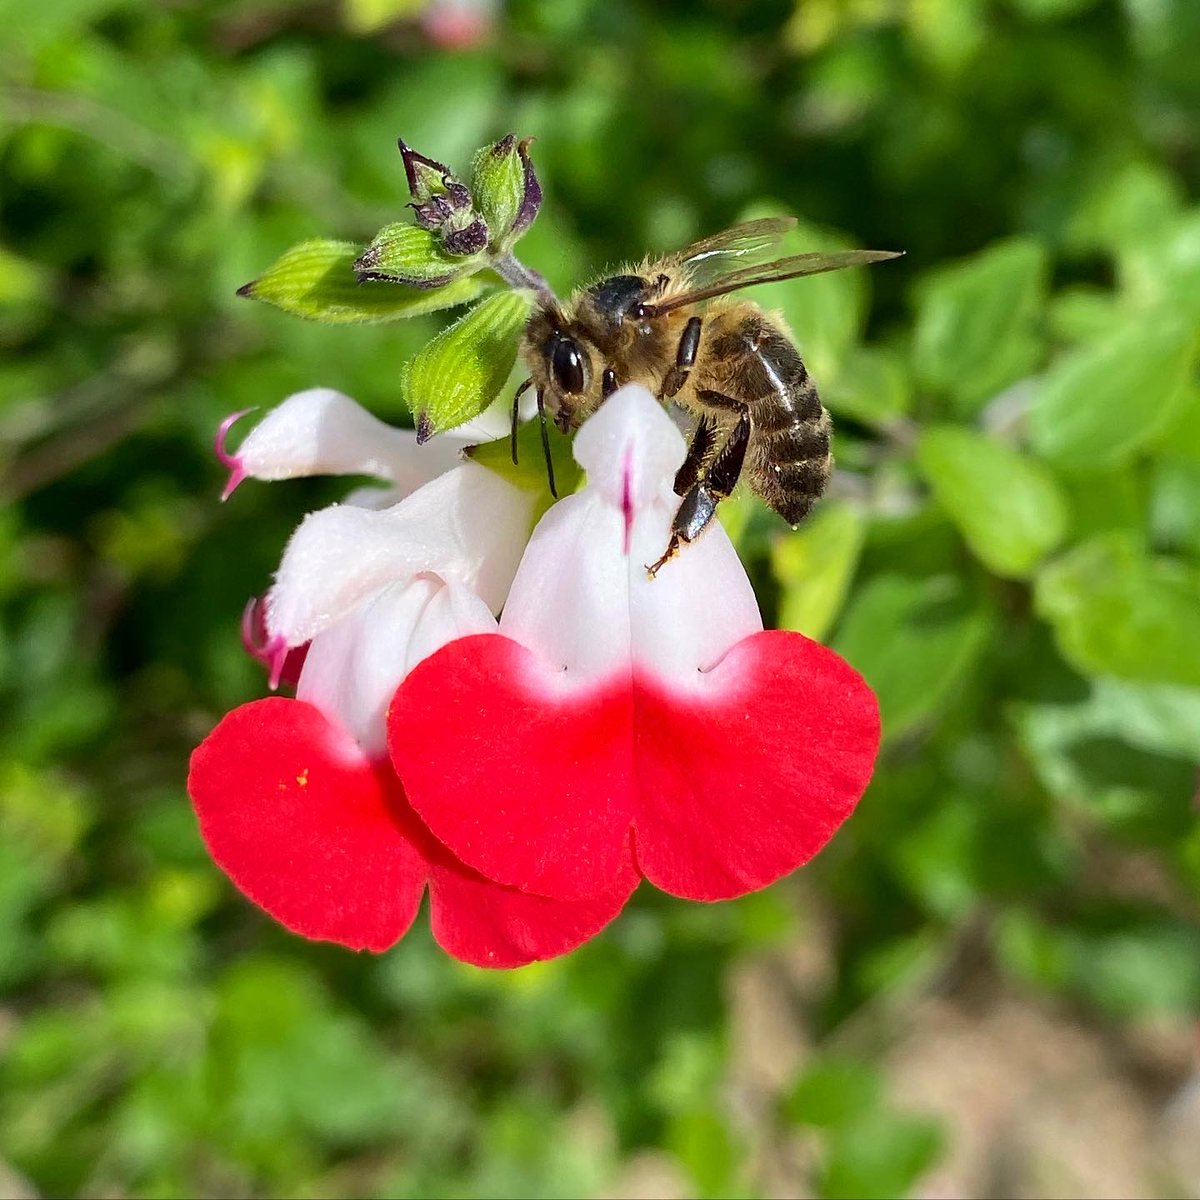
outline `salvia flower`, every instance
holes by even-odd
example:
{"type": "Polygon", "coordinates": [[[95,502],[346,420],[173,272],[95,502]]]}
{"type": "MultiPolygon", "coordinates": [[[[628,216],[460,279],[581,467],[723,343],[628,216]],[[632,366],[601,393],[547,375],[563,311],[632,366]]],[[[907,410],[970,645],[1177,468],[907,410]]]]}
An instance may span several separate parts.
{"type": "Polygon", "coordinates": [[[404,934],[428,888],[434,936],[448,952],[468,962],[506,967],[566,952],[616,916],[641,877],[678,897],[717,901],[761,888],[810,859],[851,812],[869,780],[880,738],[874,694],[839,656],[798,634],[764,631],[752,588],[727,536],[717,524],[649,579],[645,565],[660,557],[677,503],[671,481],[686,452],[683,438],[649,391],[631,385],[614,394],[578,433],[573,447],[587,486],[552,506],[529,538],[534,498],[478,464],[431,458],[410,434],[387,428],[336,392],[301,393],[270,414],[232,454],[218,443],[232,477],[283,478],[322,470],[374,474],[386,487],[307,516],[288,544],[272,590],[254,610],[250,643],[280,671],[298,666],[296,699],[273,697],[242,706],[225,717],[193,757],[190,788],[211,854],[242,891],[285,925],[306,936],[380,951],[404,934]]]}

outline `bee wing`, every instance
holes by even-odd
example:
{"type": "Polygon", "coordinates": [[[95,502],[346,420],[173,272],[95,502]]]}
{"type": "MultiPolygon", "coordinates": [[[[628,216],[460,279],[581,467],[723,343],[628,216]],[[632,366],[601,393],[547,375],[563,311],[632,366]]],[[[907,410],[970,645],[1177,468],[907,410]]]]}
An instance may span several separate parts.
{"type": "Polygon", "coordinates": [[[784,236],[798,224],[794,217],[772,217],[747,221],[700,240],[672,255],[671,260],[682,268],[689,283],[693,287],[706,286],[735,267],[743,268],[757,261],[776,247],[784,236]]]}
{"type": "Polygon", "coordinates": [[[888,260],[901,256],[902,252],[863,250],[834,252],[812,252],[786,257],[764,264],[744,267],[720,274],[704,285],[690,288],[686,293],[671,296],[668,300],[646,306],[646,315],[658,315],[688,305],[755,285],[811,275],[888,260]]]}

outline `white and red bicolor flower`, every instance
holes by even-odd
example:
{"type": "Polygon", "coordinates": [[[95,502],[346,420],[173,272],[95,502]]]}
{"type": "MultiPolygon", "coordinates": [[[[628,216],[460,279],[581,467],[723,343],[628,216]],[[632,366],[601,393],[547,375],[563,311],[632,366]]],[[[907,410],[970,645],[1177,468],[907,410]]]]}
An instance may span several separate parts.
{"type": "Polygon", "coordinates": [[[876,698],[861,677],[834,652],[796,633],[764,631],[752,588],[727,536],[716,524],[650,579],[644,566],[661,555],[678,501],[670,485],[686,451],[682,436],[648,391],[631,385],[614,394],[577,434],[574,453],[589,475],[584,490],[557,503],[536,527],[506,601],[498,630],[455,640],[416,666],[396,693],[389,714],[389,749],[410,801],[432,832],[463,861],[490,879],[530,893],[573,901],[605,894],[633,860],[642,876],[670,894],[710,902],[762,888],[812,858],[851,812],[870,779],[880,740],[876,698]]]}
{"type": "MultiPolygon", "coordinates": [[[[475,464],[460,464],[385,509],[337,505],[307,517],[290,542],[261,616],[275,658],[308,644],[294,699],[274,697],[243,705],[226,716],[193,755],[188,785],[206,842],[215,860],[243,892],[283,924],[304,936],[375,950],[387,949],[408,930],[428,887],[434,937],[453,956],[480,966],[513,966],[563,953],[595,934],[620,911],[638,880],[629,861],[606,890],[582,901],[565,903],[491,882],[463,864],[431,835],[411,808],[386,752],[386,707],[399,682],[418,661],[452,639],[496,629],[494,616],[508,590],[531,518],[532,498],[475,464]]],[[[346,448],[344,425],[332,431],[343,451],[336,460],[278,427],[287,403],[263,423],[275,421],[274,444],[283,448],[267,465],[241,450],[247,474],[277,470],[280,477],[323,469],[363,471],[369,458],[346,448]]],[[[383,460],[387,439],[360,419],[379,456],[371,472],[403,488],[394,464],[383,460]]],[[[287,402],[306,420],[318,404],[353,405],[343,397],[313,401],[287,402]]],[[[409,450],[396,438],[398,456],[409,450]]]]}

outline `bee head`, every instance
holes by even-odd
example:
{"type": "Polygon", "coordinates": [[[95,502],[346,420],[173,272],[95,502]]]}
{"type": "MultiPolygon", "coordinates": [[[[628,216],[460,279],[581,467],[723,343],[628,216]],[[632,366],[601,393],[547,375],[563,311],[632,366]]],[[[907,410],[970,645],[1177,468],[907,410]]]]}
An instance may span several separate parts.
{"type": "Polygon", "coordinates": [[[556,327],[541,347],[546,373],[552,392],[558,403],[555,417],[559,426],[565,430],[572,427],[577,410],[583,405],[591,387],[592,369],[589,354],[582,343],[556,327]]]}

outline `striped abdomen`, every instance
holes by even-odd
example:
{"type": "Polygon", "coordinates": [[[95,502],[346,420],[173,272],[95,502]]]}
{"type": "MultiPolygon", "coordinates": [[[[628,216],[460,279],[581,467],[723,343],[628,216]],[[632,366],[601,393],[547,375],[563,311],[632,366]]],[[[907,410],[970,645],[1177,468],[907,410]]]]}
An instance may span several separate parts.
{"type": "Polygon", "coordinates": [[[752,431],[744,472],[755,492],[793,526],[806,516],[826,487],[833,464],[830,452],[831,422],[796,348],[789,337],[760,312],[746,315],[744,311],[726,317],[727,327],[709,342],[713,360],[724,363],[725,392],[750,408],[752,431]]]}

